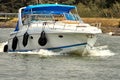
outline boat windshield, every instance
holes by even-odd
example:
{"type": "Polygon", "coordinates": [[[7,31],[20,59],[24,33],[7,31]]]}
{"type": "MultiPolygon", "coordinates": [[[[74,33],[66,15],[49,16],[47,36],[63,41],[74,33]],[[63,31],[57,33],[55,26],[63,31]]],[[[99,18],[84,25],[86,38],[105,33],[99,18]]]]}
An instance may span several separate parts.
{"type": "Polygon", "coordinates": [[[36,15],[31,15],[31,21],[52,21],[53,19],[53,17],[51,15],[47,14],[40,14],[42,15],[34,14],[36,15]]]}

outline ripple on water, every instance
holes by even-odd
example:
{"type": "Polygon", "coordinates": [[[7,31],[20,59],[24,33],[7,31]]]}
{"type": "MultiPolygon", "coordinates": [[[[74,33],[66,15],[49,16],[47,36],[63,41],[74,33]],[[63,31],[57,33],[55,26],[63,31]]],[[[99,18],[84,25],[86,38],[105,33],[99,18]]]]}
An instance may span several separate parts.
{"type": "MultiPolygon", "coordinates": [[[[102,57],[84,56],[85,57],[70,55],[55,56],[49,57],[40,57],[39,55],[35,54],[28,55],[26,54],[20,54],[14,53],[16,54],[10,53],[5,53],[1,52],[0,55],[0,80],[119,80],[120,78],[120,53],[119,47],[120,49],[120,37],[115,36],[113,37],[106,35],[100,35],[96,45],[100,46],[107,45],[109,50],[115,52],[115,55],[110,57],[102,57]]],[[[0,35],[0,40],[4,40],[4,35],[2,35],[1,37],[0,35]]],[[[1,30],[0,32],[1,34],[1,30]]],[[[103,51],[102,53],[104,53],[103,51]]]]}

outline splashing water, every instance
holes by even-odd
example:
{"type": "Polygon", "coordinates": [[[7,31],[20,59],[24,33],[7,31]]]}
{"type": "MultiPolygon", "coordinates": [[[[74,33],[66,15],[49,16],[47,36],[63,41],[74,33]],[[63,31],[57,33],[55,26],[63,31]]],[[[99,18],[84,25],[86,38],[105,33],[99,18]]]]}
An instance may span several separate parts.
{"type": "Polygon", "coordinates": [[[25,52],[8,52],[11,53],[15,54],[13,53],[22,54],[35,55],[39,55],[41,57],[49,57],[53,56],[60,55],[59,53],[54,53],[54,52],[42,49],[38,50],[36,50],[25,52]]]}
{"type": "MultiPolygon", "coordinates": [[[[87,54],[87,56],[112,56],[116,54],[112,52],[108,49],[108,46],[97,46],[99,47],[95,47],[91,48],[87,47],[87,52],[86,50],[83,54],[84,57],[84,54],[87,54]]],[[[35,54],[40,56],[41,57],[47,57],[59,55],[64,55],[61,53],[56,53],[48,50],[40,49],[39,50],[35,50],[26,52],[8,52],[11,53],[24,54],[35,54]]],[[[0,43],[0,52],[3,52],[4,45],[8,42],[2,42],[4,43],[0,43]]],[[[68,54],[69,54],[69,53],[68,52],[68,54]]],[[[79,54],[79,53],[78,52],[78,54],[79,54]]]]}
{"type": "Polygon", "coordinates": [[[31,51],[31,54],[37,54],[42,57],[43,55],[43,57],[47,57],[48,55],[48,57],[52,56],[61,55],[61,54],[50,51],[48,50],[41,49],[37,50],[31,51]]]}
{"type": "Polygon", "coordinates": [[[0,44],[0,52],[3,52],[4,45],[8,43],[9,42],[3,42],[1,43],[0,44]]]}
{"type": "MultiPolygon", "coordinates": [[[[32,54],[39,55],[41,57],[53,56],[58,55],[62,55],[59,53],[57,53],[50,51],[42,49],[38,49],[40,50],[36,50],[25,52],[7,52],[11,54],[13,53],[14,55],[14,53],[19,54],[32,54]]],[[[0,52],[3,52],[4,45],[8,43],[6,42],[2,42],[4,43],[0,43],[0,52]]]]}
{"type": "Polygon", "coordinates": [[[107,56],[112,56],[116,54],[114,53],[113,52],[109,50],[107,45],[103,46],[93,47],[93,48],[88,50],[88,56],[104,56],[102,57],[107,56]]]}
{"type": "Polygon", "coordinates": [[[3,52],[3,47],[4,47],[1,43],[0,45],[0,52],[3,52]]]}

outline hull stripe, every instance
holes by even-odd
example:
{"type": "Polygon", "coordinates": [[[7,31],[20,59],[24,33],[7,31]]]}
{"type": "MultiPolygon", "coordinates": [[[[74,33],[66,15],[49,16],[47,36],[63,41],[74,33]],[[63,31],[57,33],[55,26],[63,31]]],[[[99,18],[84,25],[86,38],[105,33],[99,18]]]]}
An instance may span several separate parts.
{"type": "MultiPolygon", "coordinates": [[[[58,49],[62,49],[67,48],[80,46],[87,45],[87,43],[79,43],[81,44],[76,44],[65,46],[56,47],[50,48],[40,48],[42,49],[53,50],[58,49]]],[[[8,50],[8,52],[22,52],[33,51],[31,50],[18,50],[12,51],[14,50],[8,50]]]]}
{"type": "Polygon", "coordinates": [[[49,50],[60,49],[73,47],[85,45],[88,43],[81,43],[79,44],[75,44],[66,46],[62,46],[53,48],[46,48],[49,50]]]}

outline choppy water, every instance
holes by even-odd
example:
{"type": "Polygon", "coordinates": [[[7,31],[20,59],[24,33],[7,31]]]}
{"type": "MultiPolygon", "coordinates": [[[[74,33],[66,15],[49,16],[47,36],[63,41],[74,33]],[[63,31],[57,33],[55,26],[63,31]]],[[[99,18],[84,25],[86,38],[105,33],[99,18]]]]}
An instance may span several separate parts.
{"type": "MultiPolygon", "coordinates": [[[[0,55],[0,80],[120,80],[120,41],[120,37],[114,36],[103,35],[99,35],[99,38],[96,45],[97,46],[107,45],[110,50],[115,54],[114,56],[100,57],[91,56],[87,57],[87,56],[82,57],[73,55],[66,55],[47,57],[42,57],[39,55],[35,55],[17,54],[11,54],[1,52],[0,55]]],[[[0,29],[0,42],[7,40],[9,32],[13,29],[0,29]]],[[[106,52],[104,52],[100,55],[106,54],[106,52]]]]}

